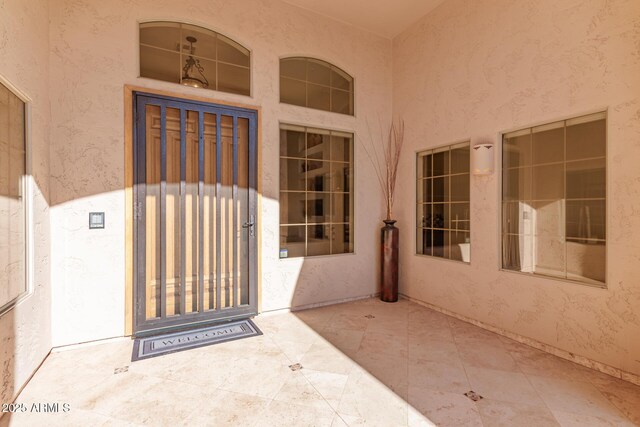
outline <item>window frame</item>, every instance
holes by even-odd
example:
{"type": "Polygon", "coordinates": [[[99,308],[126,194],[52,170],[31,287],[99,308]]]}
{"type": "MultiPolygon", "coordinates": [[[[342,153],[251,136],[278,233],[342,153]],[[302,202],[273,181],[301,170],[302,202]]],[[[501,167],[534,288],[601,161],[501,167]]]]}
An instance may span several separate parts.
{"type": "MultiPolygon", "coordinates": [[[[471,182],[473,174],[472,167],[472,151],[471,138],[459,140],[456,142],[418,150],[415,151],[415,167],[414,176],[415,186],[414,195],[415,199],[413,233],[413,255],[430,259],[436,259],[463,265],[471,265],[472,259],[472,240],[471,236],[472,230],[471,223],[473,198],[471,190],[471,182]],[[456,147],[460,147],[464,144],[467,144],[469,151],[469,171],[467,172],[469,176],[469,198],[468,202],[469,206],[469,229],[464,231],[469,232],[469,261],[454,259],[447,257],[441,257],[431,254],[421,253],[417,251],[418,235],[419,230],[425,227],[418,227],[419,207],[421,203],[418,196],[421,178],[420,175],[420,159],[422,154],[429,153],[433,154],[439,150],[448,149],[450,154],[452,148],[456,147]]],[[[449,173],[445,175],[437,175],[451,177],[450,168],[449,173]]],[[[451,186],[449,183],[449,196],[451,196],[451,186]]],[[[446,204],[450,205],[452,200],[449,200],[446,204]]],[[[449,160],[449,166],[451,166],[451,160],[449,160]]],[[[457,176],[463,174],[453,174],[457,176]]]]}
{"type": "Polygon", "coordinates": [[[355,94],[356,79],[352,74],[348,72],[343,68],[327,60],[316,57],[301,55],[294,55],[292,56],[285,56],[279,57],[278,64],[278,102],[281,104],[329,113],[338,114],[345,116],[356,117],[356,92],[355,94]],[[304,80],[296,78],[282,75],[282,62],[288,60],[301,60],[302,58],[307,64],[309,60],[321,63],[327,67],[331,71],[335,71],[339,73],[343,73],[351,79],[351,89],[347,91],[338,87],[331,86],[331,82],[328,86],[314,82],[310,82],[307,75],[304,80]],[[305,84],[305,105],[290,103],[282,100],[282,78],[293,80],[305,84]],[[325,87],[329,89],[330,97],[328,110],[313,107],[309,105],[307,88],[308,84],[313,84],[325,87]],[[331,93],[333,89],[349,93],[350,97],[351,113],[344,113],[331,110],[331,93]]]}
{"type": "MultiPolygon", "coordinates": [[[[351,161],[347,163],[351,168],[351,191],[349,192],[352,206],[352,217],[349,226],[349,232],[352,237],[351,245],[353,250],[349,252],[309,255],[306,254],[307,243],[305,239],[305,255],[295,256],[280,257],[278,252],[276,255],[279,261],[295,260],[299,259],[335,257],[356,255],[357,251],[357,235],[356,228],[357,206],[357,197],[355,189],[357,172],[356,165],[356,132],[352,130],[333,127],[328,127],[325,125],[311,125],[289,120],[282,120],[278,122],[278,129],[279,135],[283,128],[287,126],[301,128],[308,130],[319,130],[334,133],[351,134],[351,161]]],[[[282,158],[291,158],[288,156],[282,156],[278,154],[278,250],[279,252],[281,248],[280,237],[280,231],[283,225],[280,219],[280,211],[281,207],[280,196],[282,192],[281,187],[279,170],[282,158]]],[[[328,225],[339,224],[330,222],[321,224],[328,225]]],[[[314,191],[304,189],[305,193],[314,191]]],[[[305,227],[308,225],[305,217],[305,227]]],[[[280,151],[280,138],[278,148],[280,151]]]]}
{"type": "MultiPolygon", "coordinates": [[[[586,286],[598,289],[608,289],[609,259],[609,246],[607,242],[610,235],[610,223],[609,219],[611,198],[611,185],[609,161],[610,157],[609,146],[610,113],[608,107],[601,107],[581,112],[534,122],[529,124],[506,129],[497,133],[499,148],[497,155],[498,168],[495,168],[499,175],[496,180],[497,204],[498,213],[496,217],[496,243],[497,255],[496,260],[498,271],[513,274],[521,275],[535,279],[562,282],[569,284],[586,286]],[[502,210],[503,198],[504,144],[504,135],[560,122],[565,122],[564,126],[566,129],[566,122],[598,114],[603,114],[605,121],[605,159],[605,212],[604,267],[604,283],[592,279],[588,281],[548,275],[532,272],[526,272],[503,268],[503,254],[503,214],[502,210]]],[[[566,229],[563,238],[566,245],[566,229]]],[[[564,221],[566,227],[566,211],[564,221]]],[[[564,200],[566,200],[566,187],[564,200]]],[[[565,169],[565,181],[566,179],[566,167],[565,169]]]]}
{"type": "Polygon", "coordinates": [[[17,295],[0,307],[0,318],[5,315],[20,304],[34,293],[34,261],[33,205],[34,191],[34,185],[32,175],[32,135],[31,131],[32,109],[32,102],[31,98],[13,84],[2,75],[0,75],[0,84],[4,85],[8,90],[24,103],[24,114],[25,174],[22,183],[24,216],[23,220],[24,224],[24,286],[22,291],[17,295]]]}

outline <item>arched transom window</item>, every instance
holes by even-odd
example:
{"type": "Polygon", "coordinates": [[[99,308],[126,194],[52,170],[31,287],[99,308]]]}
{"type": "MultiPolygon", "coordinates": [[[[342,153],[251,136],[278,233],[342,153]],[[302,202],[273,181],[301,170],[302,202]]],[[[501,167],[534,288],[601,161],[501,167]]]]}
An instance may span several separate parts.
{"type": "Polygon", "coordinates": [[[354,111],[353,103],[354,98],[353,77],[334,65],[318,59],[302,57],[293,57],[280,59],[280,102],[344,114],[353,115],[354,111]]]}
{"type": "Polygon", "coordinates": [[[160,21],[140,23],[140,76],[160,80],[178,83],[189,86],[205,88],[244,95],[250,95],[250,51],[233,40],[215,32],[201,27],[181,23],[160,21]]]}

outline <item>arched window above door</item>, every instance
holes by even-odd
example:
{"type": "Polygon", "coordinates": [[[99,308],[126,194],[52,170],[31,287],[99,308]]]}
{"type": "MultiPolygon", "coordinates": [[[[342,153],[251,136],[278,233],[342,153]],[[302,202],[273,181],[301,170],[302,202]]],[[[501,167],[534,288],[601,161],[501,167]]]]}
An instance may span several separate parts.
{"type": "Polygon", "coordinates": [[[250,51],[245,47],[223,35],[202,27],[177,22],[155,21],[140,24],[140,76],[160,80],[178,83],[185,85],[250,96],[250,51]]]}
{"type": "Polygon", "coordinates": [[[280,102],[349,115],[354,115],[354,90],[353,77],[341,69],[325,61],[306,57],[290,57],[280,59],[280,102]]]}

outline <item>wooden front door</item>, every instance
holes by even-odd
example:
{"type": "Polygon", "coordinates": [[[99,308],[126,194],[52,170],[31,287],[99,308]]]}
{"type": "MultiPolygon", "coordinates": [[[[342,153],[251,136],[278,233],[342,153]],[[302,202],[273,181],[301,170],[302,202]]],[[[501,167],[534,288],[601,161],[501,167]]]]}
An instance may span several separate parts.
{"type": "Polygon", "coordinates": [[[134,225],[135,241],[134,334],[139,335],[192,325],[257,315],[257,151],[257,111],[165,97],[142,93],[134,93],[135,123],[134,164],[134,225]]]}

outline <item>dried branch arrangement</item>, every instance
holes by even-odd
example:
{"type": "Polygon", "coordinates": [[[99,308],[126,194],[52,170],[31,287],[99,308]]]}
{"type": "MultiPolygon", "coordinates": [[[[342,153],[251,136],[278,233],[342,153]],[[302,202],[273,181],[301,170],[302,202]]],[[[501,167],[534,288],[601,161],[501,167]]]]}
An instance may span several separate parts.
{"type": "Polygon", "coordinates": [[[380,144],[378,144],[378,139],[373,137],[371,129],[368,123],[370,147],[363,143],[363,147],[373,166],[379,183],[385,198],[386,206],[386,219],[391,221],[397,174],[399,161],[404,139],[404,121],[400,120],[397,122],[393,121],[390,126],[386,139],[382,129],[382,125],[380,122],[380,144]]]}

